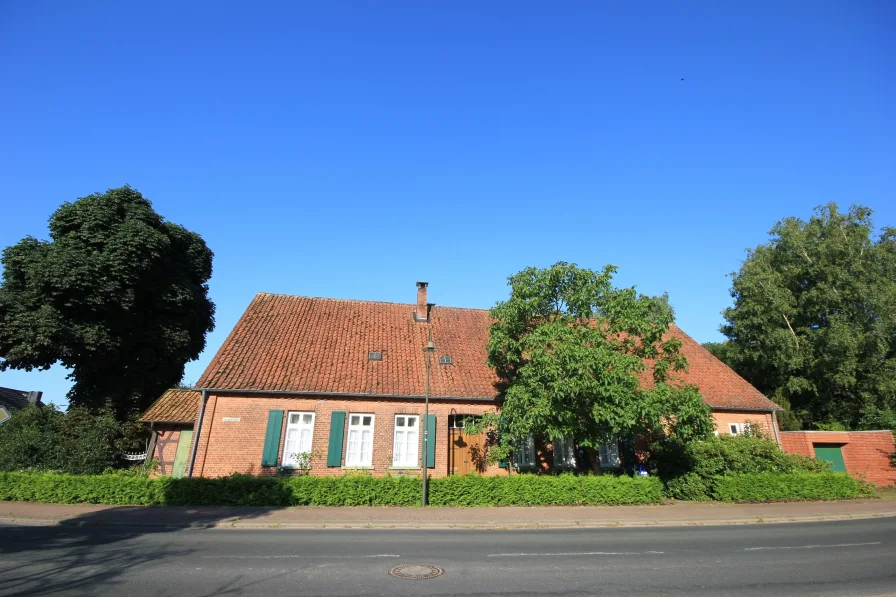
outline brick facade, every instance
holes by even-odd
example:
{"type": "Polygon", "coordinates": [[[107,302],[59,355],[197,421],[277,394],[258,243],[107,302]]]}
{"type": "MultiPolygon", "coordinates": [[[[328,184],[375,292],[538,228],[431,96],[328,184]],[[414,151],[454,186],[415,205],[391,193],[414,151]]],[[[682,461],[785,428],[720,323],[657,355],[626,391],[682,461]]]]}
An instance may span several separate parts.
{"type": "MultiPolygon", "coordinates": [[[[417,400],[383,399],[379,400],[323,397],[236,396],[210,394],[197,447],[194,476],[216,477],[239,473],[259,475],[277,475],[277,468],[261,466],[269,410],[283,410],[285,415],[281,428],[277,463],[281,461],[289,412],[313,412],[315,416],[313,428],[311,475],[339,475],[351,470],[343,466],[327,467],[327,456],[332,412],[341,411],[350,414],[371,414],[375,416],[372,462],[372,468],[364,469],[372,475],[420,474],[420,467],[394,468],[392,459],[395,416],[401,414],[418,415],[423,424],[424,404],[417,400]]],[[[430,414],[436,416],[435,450],[435,467],[428,470],[432,478],[449,475],[449,416],[454,415],[477,415],[497,409],[494,403],[435,400],[430,401],[430,414]]],[[[774,439],[771,414],[758,412],[715,412],[714,416],[720,433],[728,433],[728,423],[757,423],[774,439]]],[[[539,468],[548,472],[551,461],[549,446],[539,446],[539,468]]],[[[493,465],[484,470],[484,474],[507,474],[506,469],[493,465]]],[[[167,439],[171,444],[171,462],[176,448],[176,437],[167,439]]],[[[345,461],[347,433],[343,436],[342,465],[345,461]]],[[[422,436],[417,455],[423,458],[422,436]]],[[[638,445],[637,450],[642,453],[647,447],[638,445]]]]}
{"type": "MultiPolygon", "coordinates": [[[[364,469],[373,475],[420,474],[420,467],[392,468],[392,458],[395,414],[419,415],[423,425],[424,404],[418,401],[317,398],[269,397],[243,397],[210,395],[197,448],[194,476],[217,477],[236,473],[271,475],[278,473],[276,467],[261,467],[269,410],[283,410],[285,415],[280,434],[278,462],[282,459],[283,443],[289,412],[313,412],[315,416],[313,429],[311,475],[336,475],[345,473],[345,467],[327,467],[327,452],[332,411],[341,411],[347,414],[371,414],[375,415],[372,461],[372,469],[364,469]]],[[[429,413],[436,416],[435,451],[435,467],[428,470],[432,477],[447,476],[448,470],[449,415],[478,415],[495,408],[495,404],[431,401],[429,413]]],[[[497,474],[504,470],[493,465],[484,473],[497,474]]],[[[343,465],[345,460],[347,432],[343,439],[343,465]]],[[[422,458],[422,435],[418,455],[422,458]]]]}
{"type": "Polygon", "coordinates": [[[852,475],[880,485],[896,485],[896,469],[891,465],[890,456],[894,451],[894,437],[891,431],[828,432],[818,431],[781,432],[782,448],[788,452],[815,457],[814,444],[839,445],[847,471],[852,475]]]}
{"type": "Polygon", "coordinates": [[[741,411],[714,411],[713,415],[716,425],[716,430],[720,435],[727,434],[731,434],[729,424],[739,424],[743,430],[743,424],[747,423],[758,425],[763,434],[767,436],[769,439],[776,440],[773,417],[771,412],[741,411]]]}

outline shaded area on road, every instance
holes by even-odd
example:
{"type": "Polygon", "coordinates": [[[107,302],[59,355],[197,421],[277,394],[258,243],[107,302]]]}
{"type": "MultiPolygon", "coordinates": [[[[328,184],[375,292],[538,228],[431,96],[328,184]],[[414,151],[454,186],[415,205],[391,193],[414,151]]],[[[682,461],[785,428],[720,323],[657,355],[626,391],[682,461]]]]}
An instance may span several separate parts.
{"type": "MultiPolygon", "coordinates": [[[[164,526],[166,518],[164,509],[149,507],[66,506],[63,514],[58,505],[29,504],[35,514],[61,521],[59,526],[0,526],[0,595],[6,597],[59,594],[100,586],[111,590],[116,586],[121,575],[135,567],[150,566],[159,561],[192,556],[196,550],[178,539],[177,531],[183,532],[181,526],[164,526]],[[140,537],[147,534],[156,535],[156,540],[149,542],[139,541],[140,537]],[[40,563],[39,568],[27,564],[40,563]]],[[[183,508],[181,514],[183,521],[200,528],[221,523],[236,517],[249,520],[267,514],[271,509],[258,508],[244,509],[198,509],[183,508]]]]}
{"type": "Polygon", "coordinates": [[[105,527],[4,527],[0,533],[0,595],[90,594],[204,597],[211,595],[388,595],[571,594],[651,595],[872,595],[890,592],[896,580],[896,519],[803,524],[726,527],[629,528],[492,531],[436,530],[275,530],[224,529],[181,530],[105,527]],[[398,580],[387,575],[391,565],[425,563],[444,567],[445,575],[426,581],[398,580]]]}

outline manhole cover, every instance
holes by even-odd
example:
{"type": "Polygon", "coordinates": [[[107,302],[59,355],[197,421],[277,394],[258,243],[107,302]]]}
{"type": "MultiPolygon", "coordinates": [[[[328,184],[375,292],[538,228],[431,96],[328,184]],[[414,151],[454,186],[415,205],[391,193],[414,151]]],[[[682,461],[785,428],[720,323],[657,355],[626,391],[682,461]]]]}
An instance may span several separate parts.
{"type": "Polygon", "coordinates": [[[436,566],[424,564],[413,564],[409,565],[401,565],[393,567],[389,570],[389,574],[397,578],[417,580],[429,579],[437,577],[442,575],[444,571],[442,568],[436,566]]]}

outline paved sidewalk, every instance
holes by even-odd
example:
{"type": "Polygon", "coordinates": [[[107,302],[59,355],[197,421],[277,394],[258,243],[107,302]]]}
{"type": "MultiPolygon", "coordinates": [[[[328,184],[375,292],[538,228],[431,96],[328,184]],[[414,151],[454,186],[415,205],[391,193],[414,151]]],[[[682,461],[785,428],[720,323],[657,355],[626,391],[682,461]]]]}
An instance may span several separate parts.
{"type": "Polygon", "coordinates": [[[403,528],[476,528],[485,529],[716,525],[824,521],[896,516],[896,502],[885,500],[853,500],[849,501],[761,504],[677,503],[643,506],[509,507],[474,508],[341,507],[256,508],[252,507],[159,507],[43,504],[0,502],[0,524],[104,526],[110,525],[197,528],[403,528]]]}

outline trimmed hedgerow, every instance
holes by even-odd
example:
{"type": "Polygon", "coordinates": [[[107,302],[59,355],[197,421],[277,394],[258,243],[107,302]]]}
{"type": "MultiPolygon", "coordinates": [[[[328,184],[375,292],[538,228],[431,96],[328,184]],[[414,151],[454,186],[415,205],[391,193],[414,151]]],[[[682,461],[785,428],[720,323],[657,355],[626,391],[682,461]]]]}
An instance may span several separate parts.
{"type": "Polygon", "coordinates": [[[832,500],[868,497],[874,494],[868,484],[855,479],[844,473],[758,473],[756,474],[738,474],[719,477],[713,482],[712,495],[715,499],[728,502],[804,501],[809,500],[832,500]]]}
{"type": "Polygon", "coordinates": [[[469,475],[434,479],[430,486],[429,499],[431,505],[458,506],[565,505],[605,505],[658,503],[662,500],[662,484],[655,478],[602,475],[598,476],[577,476],[570,473],[556,476],[517,475],[509,476],[487,476],[469,475]]]}
{"type": "MultiPolygon", "coordinates": [[[[90,503],[120,505],[325,506],[411,506],[419,504],[422,481],[416,477],[375,477],[367,475],[349,475],[337,477],[258,477],[239,475],[214,479],[200,478],[188,479],[123,477],[117,475],[73,476],[51,473],[0,473],[0,500],[58,503],[90,503]]],[[[658,503],[662,498],[662,485],[658,479],[605,476],[577,476],[569,474],[557,476],[518,475],[501,477],[463,476],[434,479],[430,481],[430,504],[442,506],[633,504],[658,503]]]]}

